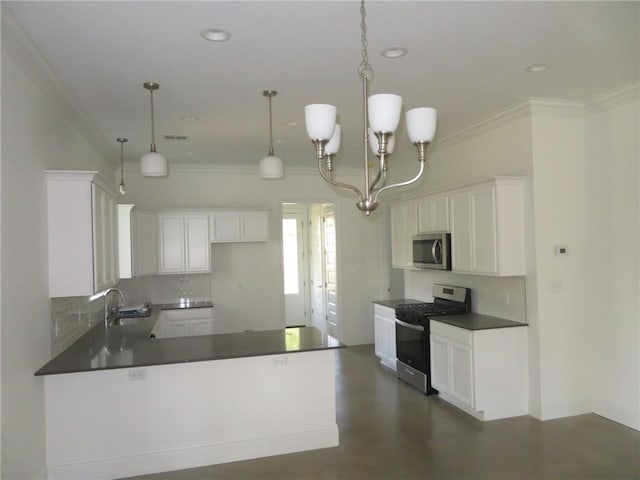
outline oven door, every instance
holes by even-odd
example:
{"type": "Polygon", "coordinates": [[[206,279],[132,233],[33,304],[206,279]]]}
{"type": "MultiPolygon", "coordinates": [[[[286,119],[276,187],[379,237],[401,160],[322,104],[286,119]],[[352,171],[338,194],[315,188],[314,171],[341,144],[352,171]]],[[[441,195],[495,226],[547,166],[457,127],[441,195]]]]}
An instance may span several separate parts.
{"type": "Polygon", "coordinates": [[[397,359],[403,363],[423,373],[427,374],[427,355],[428,357],[427,345],[428,339],[424,327],[420,325],[412,324],[396,319],[396,351],[397,359]]]}

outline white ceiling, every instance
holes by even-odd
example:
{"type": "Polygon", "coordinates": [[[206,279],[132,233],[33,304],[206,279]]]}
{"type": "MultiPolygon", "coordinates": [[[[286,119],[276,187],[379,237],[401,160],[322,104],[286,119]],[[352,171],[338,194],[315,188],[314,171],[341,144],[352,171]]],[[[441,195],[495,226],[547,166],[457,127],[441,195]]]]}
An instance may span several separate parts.
{"type": "MultiPolygon", "coordinates": [[[[119,160],[117,137],[126,136],[125,161],[134,161],[150,147],[149,93],[141,85],[147,80],[161,83],[155,96],[157,149],[173,164],[217,164],[255,167],[268,148],[268,103],[261,91],[272,88],[280,92],[273,100],[274,150],[288,166],[314,166],[313,148],[305,133],[303,107],[312,102],[337,104],[343,129],[343,148],[338,160],[351,166],[360,165],[362,129],[361,84],[355,72],[360,61],[360,22],[359,1],[301,1],[101,2],[24,2],[3,2],[59,77],[66,95],[70,95],[113,149],[114,160],[119,160]],[[203,40],[199,33],[206,28],[223,28],[232,34],[230,42],[217,44],[203,40]],[[188,135],[184,142],[164,140],[164,134],[188,135]],[[198,116],[197,122],[183,122],[180,116],[198,116]]],[[[431,106],[438,109],[438,137],[443,137],[525,98],[539,97],[581,100],[639,79],[639,2],[430,2],[373,1],[366,4],[370,61],[375,73],[371,93],[396,93],[404,97],[404,107],[431,106]],[[382,49],[398,46],[409,48],[408,56],[392,60],[381,57],[382,49]],[[549,63],[552,69],[536,74],[525,72],[527,65],[549,63]]],[[[403,127],[397,140],[408,145],[397,152],[401,155],[411,150],[403,127]]]]}

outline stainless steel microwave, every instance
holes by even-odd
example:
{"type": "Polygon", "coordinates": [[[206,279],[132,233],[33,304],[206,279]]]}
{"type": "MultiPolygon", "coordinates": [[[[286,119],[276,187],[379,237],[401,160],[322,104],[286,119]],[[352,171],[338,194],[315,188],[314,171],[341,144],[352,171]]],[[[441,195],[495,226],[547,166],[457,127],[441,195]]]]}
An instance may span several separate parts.
{"type": "Polygon", "coordinates": [[[436,232],[434,233],[420,234],[413,236],[412,246],[413,264],[414,268],[428,269],[451,270],[451,244],[450,233],[446,232],[436,232]]]}

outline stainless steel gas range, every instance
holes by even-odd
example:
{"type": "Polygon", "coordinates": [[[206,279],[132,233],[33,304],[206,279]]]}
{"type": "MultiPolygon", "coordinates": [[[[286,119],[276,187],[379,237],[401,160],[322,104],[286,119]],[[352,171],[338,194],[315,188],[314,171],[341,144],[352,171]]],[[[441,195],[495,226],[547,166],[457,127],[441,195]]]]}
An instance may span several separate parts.
{"type": "Polygon", "coordinates": [[[397,360],[396,369],[398,378],[408,383],[421,391],[426,395],[438,393],[431,385],[430,356],[430,341],[429,318],[445,315],[471,312],[471,289],[460,287],[434,284],[433,289],[434,302],[402,305],[395,307],[396,325],[396,348],[397,360]]]}

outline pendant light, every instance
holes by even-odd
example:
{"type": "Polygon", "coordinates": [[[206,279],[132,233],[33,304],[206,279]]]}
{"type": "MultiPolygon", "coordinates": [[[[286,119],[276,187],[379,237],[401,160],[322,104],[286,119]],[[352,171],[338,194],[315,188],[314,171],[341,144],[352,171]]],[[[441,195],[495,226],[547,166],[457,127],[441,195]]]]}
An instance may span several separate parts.
{"type": "Polygon", "coordinates": [[[141,172],[144,177],[163,177],[168,175],[168,164],[166,158],[156,151],[155,140],[154,109],[153,96],[153,92],[159,89],[159,84],[155,82],[145,82],[143,85],[144,88],[150,91],[151,119],[151,140],[150,151],[141,157],[141,172]]]}
{"type": "Polygon", "coordinates": [[[125,195],[124,171],[123,154],[123,144],[129,140],[126,138],[120,137],[116,139],[120,144],[121,145],[120,149],[121,171],[121,178],[119,186],[119,189],[120,195],[125,195]]]}
{"type": "Polygon", "coordinates": [[[274,155],[273,148],[272,119],[271,98],[277,95],[277,91],[273,90],[265,90],[262,95],[269,98],[269,146],[268,155],[261,159],[259,165],[261,178],[266,179],[281,179],[284,175],[282,159],[274,155]]]}
{"type": "MultiPolygon", "coordinates": [[[[388,156],[392,153],[395,142],[395,132],[400,120],[402,105],[402,97],[392,94],[368,95],[369,82],[373,79],[373,70],[368,61],[367,44],[366,15],[364,0],[361,0],[360,8],[361,20],[361,62],[358,68],[358,74],[362,83],[363,111],[364,168],[364,189],[362,190],[353,185],[336,181],[334,177],[334,158],[339,146],[340,125],[336,124],[337,109],[334,105],[314,104],[305,106],[305,116],[307,133],[315,147],[319,173],[324,180],[339,190],[353,192],[357,198],[357,208],[368,215],[378,208],[378,196],[384,191],[413,184],[423,176],[425,170],[426,152],[427,147],[433,139],[436,128],[436,110],[432,108],[415,108],[406,112],[406,121],[408,136],[417,149],[418,170],[413,178],[399,183],[387,184],[388,156]],[[378,160],[376,176],[370,181],[368,154],[368,142],[378,160]]],[[[398,53],[388,53],[394,57],[407,52],[397,49],[398,53]]]]}

